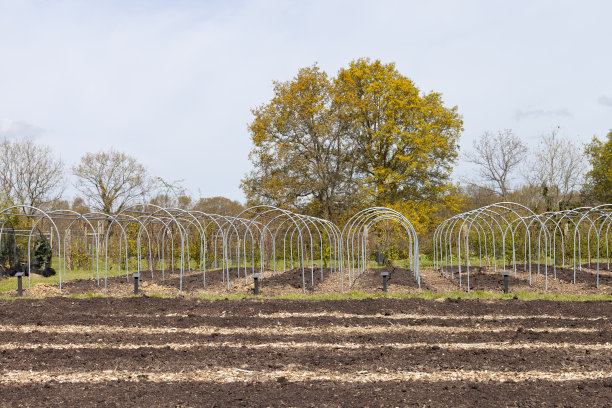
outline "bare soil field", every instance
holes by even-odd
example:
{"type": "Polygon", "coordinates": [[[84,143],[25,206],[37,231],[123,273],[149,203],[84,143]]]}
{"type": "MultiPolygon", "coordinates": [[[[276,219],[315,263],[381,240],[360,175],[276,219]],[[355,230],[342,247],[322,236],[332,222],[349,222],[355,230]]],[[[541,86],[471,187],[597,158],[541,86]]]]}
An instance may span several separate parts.
{"type": "Polygon", "coordinates": [[[0,406],[147,406],[151,407],[242,406],[563,406],[612,407],[612,301],[570,302],[499,300],[473,300],[373,299],[332,301],[253,299],[212,301],[190,298],[165,299],[146,297],[77,299],[65,297],[0,301],[0,406]]]}

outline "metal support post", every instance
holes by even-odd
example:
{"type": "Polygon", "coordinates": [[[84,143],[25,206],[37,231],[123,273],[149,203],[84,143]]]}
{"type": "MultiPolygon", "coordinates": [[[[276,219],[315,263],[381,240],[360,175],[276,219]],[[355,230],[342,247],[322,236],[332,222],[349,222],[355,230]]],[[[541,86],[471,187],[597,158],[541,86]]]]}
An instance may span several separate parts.
{"type": "Polygon", "coordinates": [[[24,275],[24,273],[23,272],[19,272],[14,275],[17,277],[17,288],[18,296],[21,297],[22,295],[23,289],[22,282],[22,278],[24,275]]]}
{"type": "Polygon", "coordinates": [[[504,271],[503,270],[502,275],[504,278],[504,294],[508,294],[509,292],[509,278],[510,272],[506,271],[504,271]]]}
{"type": "Polygon", "coordinates": [[[138,293],[139,286],[139,282],[140,274],[139,273],[135,273],[131,276],[134,278],[134,295],[137,295],[138,293]]]}
{"type": "Polygon", "coordinates": [[[259,282],[260,276],[259,274],[255,274],[253,275],[254,285],[254,293],[255,295],[259,295],[259,282]]]}
{"type": "Polygon", "coordinates": [[[383,292],[387,293],[385,292],[389,291],[387,289],[387,281],[389,274],[389,272],[381,272],[383,288],[383,292]]]}

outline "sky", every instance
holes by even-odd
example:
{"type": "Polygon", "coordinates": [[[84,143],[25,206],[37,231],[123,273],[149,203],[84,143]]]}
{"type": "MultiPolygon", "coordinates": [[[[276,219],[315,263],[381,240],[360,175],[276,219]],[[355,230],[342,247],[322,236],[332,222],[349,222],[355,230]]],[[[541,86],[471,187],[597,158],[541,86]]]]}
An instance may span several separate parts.
{"type": "MultiPolygon", "coordinates": [[[[460,144],[462,154],[470,150],[475,140],[486,131],[510,129],[535,149],[538,137],[558,127],[561,136],[582,144],[596,136],[603,139],[612,126],[612,1],[314,1],[125,1],[54,1],[0,0],[0,138],[30,137],[50,147],[66,164],[68,173],[84,153],[114,148],[137,158],[154,175],[170,182],[180,180],[194,198],[221,195],[244,202],[240,181],[252,167],[248,157],[251,146],[247,125],[252,119],[251,109],[271,100],[272,82],[292,80],[300,68],[316,63],[332,76],[355,59],[367,57],[393,63],[424,92],[440,91],[446,106],[457,106],[465,124],[460,144]]],[[[472,173],[471,166],[460,160],[453,177],[458,181],[472,173]]],[[[65,194],[76,194],[70,182],[65,194]]]]}

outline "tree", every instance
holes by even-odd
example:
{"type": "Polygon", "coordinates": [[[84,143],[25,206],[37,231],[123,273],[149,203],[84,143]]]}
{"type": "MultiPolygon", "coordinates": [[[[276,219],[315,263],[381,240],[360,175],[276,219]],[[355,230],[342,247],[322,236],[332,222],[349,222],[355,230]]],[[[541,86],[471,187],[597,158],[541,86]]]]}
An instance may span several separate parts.
{"type": "Polygon", "coordinates": [[[481,137],[474,141],[473,151],[466,155],[467,160],[479,166],[479,175],[488,187],[500,194],[504,201],[507,201],[510,188],[509,184],[511,180],[512,174],[525,159],[528,149],[518,137],[513,134],[511,130],[507,129],[496,133],[485,132],[481,137]]]}
{"type": "MultiPolygon", "coordinates": [[[[55,158],[49,146],[38,145],[31,139],[24,139],[11,141],[5,138],[0,145],[0,186],[4,199],[18,205],[26,205],[36,207],[44,207],[60,197],[63,192],[64,184],[64,165],[60,159],[55,158]]],[[[29,213],[32,211],[27,208],[23,210],[29,213]]]]}
{"type": "Polygon", "coordinates": [[[530,176],[528,176],[529,184],[541,188],[541,194],[546,203],[547,211],[557,211],[565,208],[578,197],[577,193],[585,172],[585,160],[582,148],[567,139],[559,138],[558,129],[553,129],[550,133],[541,137],[536,151],[532,160],[530,176]]]}
{"type": "MultiPolygon", "coordinates": [[[[461,211],[470,211],[499,201],[499,196],[495,192],[488,188],[479,186],[473,183],[469,183],[461,186],[460,191],[464,198],[461,207],[461,211]]],[[[453,215],[455,214],[448,214],[447,218],[453,215]]]]}
{"type": "Polygon", "coordinates": [[[230,216],[236,216],[246,208],[237,201],[224,197],[216,196],[218,197],[204,198],[200,198],[196,204],[191,209],[210,214],[214,214],[230,216]]]}
{"type": "Polygon", "coordinates": [[[418,213],[424,222],[428,221],[441,204],[449,204],[457,196],[449,180],[451,169],[457,155],[457,142],[463,125],[457,109],[444,107],[438,93],[423,94],[391,64],[361,59],[350,63],[348,68],[340,70],[336,78],[330,78],[316,66],[301,69],[291,82],[275,82],[274,96],[270,102],[253,110],[255,118],[249,128],[254,145],[251,155],[255,170],[244,179],[242,186],[249,202],[260,202],[290,207],[335,220],[343,213],[368,205],[400,206],[401,211],[418,213]]]}
{"type": "Polygon", "coordinates": [[[585,152],[592,167],[590,171],[586,173],[585,183],[583,187],[583,195],[588,198],[588,201],[597,201],[603,203],[608,203],[612,202],[612,129],[607,135],[607,141],[604,142],[595,137],[586,147],[585,152]]]}
{"type": "Polygon", "coordinates": [[[191,198],[186,195],[186,190],[182,185],[183,180],[177,180],[169,182],[160,177],[157,177],[154,182],[157,193],[151,200],[151,203],[166,208],[177,208],[187,209],[191,202],[191,198]]]}
{"type": "Polygon", "coordinates": [[[88,153],[81,158],[79,165],[73,167],[73,172],[77,179],[76,187],[89,201],[91,206],[97,210],[109,214],[113,214],[121,211],[134,200],[142,198],[151,190],[152,182],[145,168],[134,158],[111,148],[108,152],[88,153]]]}
{"type": "Polygon", "coordinates": [[[261,203],[289,207],[303,211],[309,206],[312,213],[329,218],[334,218],[354,187],[353,177],[355,166],[354,146],[347,137],[348,123],[341,121],[340,108],[333,100],[333,85],[325,72],[314,65],[299,70],[298,75],[290,82],[274,82],[274,96],[270,102],[251,110],[255,118],[249,126],[254,148],[249,155],[255,168],[243,181],[241,185],[250,204],[261,203]]]}
{"type": "Polygon", "coordinates": [[[76,196],[73,200],[71,207],[72,210],[81,214],[85,214],[90,212],[90,208],[86,205],[85,201],[83,198],[76,196]]]}
{"type": "Polygon", "coordinates": [[[427,223],[429,217],[443,205],[455,206],[457,202],[457,191],[450,182],[450,175],[458,154],[458,142],[462,128],[462,120],[455,107],[445,108],[440,94],[435,92],[421,93],[411,80],[400,73],[393,64],[384,64],[377,60],[373,62],[368,59],[360,59],[350,63],[348,68],[340,70],[336,81],[337,87],[335,98],[350,125],[349,134],[356,144],[359,177],[367,190],[373,196],[372,205],[400,205],[399,211],[417,210],[422,222],[427,223]]]}

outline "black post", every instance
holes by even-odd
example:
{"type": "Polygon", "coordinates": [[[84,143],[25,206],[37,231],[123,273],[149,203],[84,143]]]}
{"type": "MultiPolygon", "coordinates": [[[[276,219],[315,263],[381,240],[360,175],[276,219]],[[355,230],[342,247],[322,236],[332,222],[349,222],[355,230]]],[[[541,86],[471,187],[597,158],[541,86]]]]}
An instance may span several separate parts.
{"type": "Polygon", "coordinates": [[[136,295],[138,294],[139,282],[140,275],[139,273],[135,273],[132,275],[134,279],[134,294],[136,295]]]}
{"type": "Polygon", "coordinates": [[[259,295],[259,280],[260,276],[259,274],[255,274],[253,275],[254,283],[254,293],[255,295],[259,295]]]}
{"type": "Polygon", "coordinates": [[[24,275],[24,273],[23,272],[19,272],[14,275],[17,277],[17,288],[18,296],[21,297],[22,295],[23,288],[22,285],[22,278],[24,275]]]}
{"type": "Polygon", "coordinates": [[[389,272],[381,272],[383,287],[383,292],[387,293],[387,278],[389,274],[389,272]]]}
{"type": "Polygon", "coordinates": [[[506,271],[504,271],[503,270],[502,275],[504,278],[504,294],[508,294],[509,292],[509,278],[510,272],[506,271]]]}

